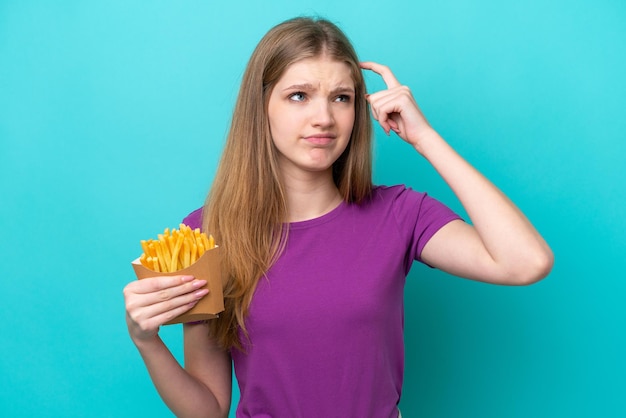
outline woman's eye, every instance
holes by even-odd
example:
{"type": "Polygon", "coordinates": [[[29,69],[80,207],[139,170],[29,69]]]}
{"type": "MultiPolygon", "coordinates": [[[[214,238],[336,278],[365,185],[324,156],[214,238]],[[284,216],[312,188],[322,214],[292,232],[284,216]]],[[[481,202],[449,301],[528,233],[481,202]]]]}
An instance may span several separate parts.
{"type": "Polygon", "coordinates": [[[351,98],[349,95],[339,95],[336,99],[337,102],[350,102],[351,98]]]}
{"type": "Polygon", "coordinates": [[[290,95],[289,98],[291,100],[299,102],[304,101],[305,97],[305,94],[301,92],[297,92],[290,95]]]}

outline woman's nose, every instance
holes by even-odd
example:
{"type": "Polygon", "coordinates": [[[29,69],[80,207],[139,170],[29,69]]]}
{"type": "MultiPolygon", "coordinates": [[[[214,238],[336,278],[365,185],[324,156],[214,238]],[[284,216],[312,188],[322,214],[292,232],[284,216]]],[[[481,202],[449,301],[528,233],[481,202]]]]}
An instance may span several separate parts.
{"type": "Polygon", "coordinates": [[[312,124],[315,126],[328,126],[334,124],[334,119],[330,103],[325,100],[320,100],[314,107],[312,117],[312,124]]]}

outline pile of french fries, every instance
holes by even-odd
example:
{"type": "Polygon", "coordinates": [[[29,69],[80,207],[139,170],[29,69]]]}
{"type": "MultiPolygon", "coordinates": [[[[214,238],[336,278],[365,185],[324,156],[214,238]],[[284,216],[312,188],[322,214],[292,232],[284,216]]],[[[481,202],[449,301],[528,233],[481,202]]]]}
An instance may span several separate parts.
{"type": "Polygon", "coordinates": [[[208,236],[197,228],[192,230],[190,227],[181,223],[179,226],[179,230],[166,228],[163,234],[158,234],[158,239],[141,240],[141,246],[144,252],[139,259],[142,265],[151,270],[158,272],[174,272],[190,266],[206,251],[215,248],[215,242],[212,235],[208,236]]]}

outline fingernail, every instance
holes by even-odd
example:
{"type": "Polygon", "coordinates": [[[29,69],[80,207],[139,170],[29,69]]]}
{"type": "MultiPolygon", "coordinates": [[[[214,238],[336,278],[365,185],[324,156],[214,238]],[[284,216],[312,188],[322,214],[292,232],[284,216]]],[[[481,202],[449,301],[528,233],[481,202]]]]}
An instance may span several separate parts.
{"type": "Polygon", "coordinates": [[[193,280],[194,278],[194,276],[182,276],[181,279],[182,282],[188,282],[193,280]]]}
{"type": "Polygon", "coordinates": [[[203,289],[196,291],[194,294],[194,296],[199,298],[209,293],[209,290],[207,289],[203,289]]]}

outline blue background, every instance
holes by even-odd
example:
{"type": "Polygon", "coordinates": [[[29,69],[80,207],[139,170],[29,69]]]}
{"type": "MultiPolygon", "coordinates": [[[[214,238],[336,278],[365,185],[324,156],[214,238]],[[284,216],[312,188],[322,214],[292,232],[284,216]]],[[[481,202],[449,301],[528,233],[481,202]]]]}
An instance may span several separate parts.
{"type": "MultiPolygon", "coordinates": [[[[406,417],[626,417],[626,285],[624,280],[626,147],[626,3],[620,0],[529,0],[522,2],[442,0],[381,2],[320,0],[299,2],[119,1],[0,1],[0,376],[0,415],[7,417],[171,417],[156,393],[125,328],[122,287],[134,277],[129,262],[140,253],[139,240],[153,236],[202,204],[215,170],[244,65],[260,37],[274,24],[299,14],[320,14],[338,23],[352,39],[362,60],[385,62],[413,92],[430,122],[456,149],[498,185],[521,207],[547,239],[557,256],[554,270],[546,280],[527,288],[506,288],[457,279],[416,264],[406,284],[406,377],[401,407],[406,417]]],[[[432,169],[403,142],[376,129],[375,179],[379,183],[403,183],[425,190],[462,213],[458,202],[432,169]]],[[[172,325],[161,332],[177,356],[181,357],[181,328],[172,325]]],[[[367,76],[370,90],[382,88],[381,80],[367,76]]]]}

